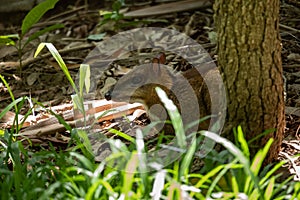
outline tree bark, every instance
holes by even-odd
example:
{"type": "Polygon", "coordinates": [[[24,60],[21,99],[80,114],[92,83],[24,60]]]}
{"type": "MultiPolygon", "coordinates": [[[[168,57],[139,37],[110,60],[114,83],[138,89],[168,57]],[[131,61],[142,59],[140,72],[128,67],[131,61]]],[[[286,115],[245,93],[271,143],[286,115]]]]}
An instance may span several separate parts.
{"type": "Polygon", "coordinates": [[[284,103],[281,52],[281,48],[279,30],[279,0],[255,0],[251,1],[245,0],[236,0],[232,1],[222,0],[216,0],[214,5],[215,15],[215,24],[217,29],[218,39],[218,64],[225,84],[228,101],[226,129],[223,136],[233,140],[232,128],[241,125],[246,138],[248,141],[267,130],[276,129],[270,133],[260,138],[251,143],[251,156],[267,142],[270,137],[274,138],[274,142],[270,149],[266,164],[277,158],[282,141],[285,123],[284,114],[284,103]]]}

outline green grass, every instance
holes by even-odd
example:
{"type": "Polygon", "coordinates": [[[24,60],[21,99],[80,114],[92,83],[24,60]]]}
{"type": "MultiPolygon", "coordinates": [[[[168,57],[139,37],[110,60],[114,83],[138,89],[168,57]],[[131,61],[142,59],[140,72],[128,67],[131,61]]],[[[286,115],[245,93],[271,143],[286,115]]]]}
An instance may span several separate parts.
{"type": "MultiPolygon", "coordinates": [[[[190,172],[191,162],[197,147],[197,140],[193,140],[187,152],[183,154],[182,158],[167,167],[156,163],[149,164],[145,157],[138,156],[144,151],[136,142],[136,149],[129,154],[124,154],[125,144],[119,151],[115,150],[103,163],[95,163],[93,158],[84,156],[83,152],[67,151],[58,151],[53,148],[36,152],[25,149],[20,141],[14,141],[9,144],[8,139],[9,132],[6,130],[4,135],[1,139],[0,169],[1,173],[0,179],[0,199],[7,199],[117,199],[121,198],[128,199],[151,199],[155,197],[159,199],[183,199],[184,195],[196,199],[208,199],[214,197],[218,199],[237,199],[244,196],[250,199],[299,199],[300,182],[293,182],[292,177],[280,183],[276,181],[280,175],[273,174],[284,162],[279,162],[260,170],[254,167],[253,163],[261,162],[263,158],[262,154],[269,146],[260,151],[254,159],[250,160],[243,154],[246,159],[236,157],[236,154],[231,152],[232,149],[239,151],[233,144],[230,150],[224,150],[220,153],[212,152],[204,159],[205,165],[199,172],[190,172]],[[120,160],[124,162],[118,162],[118,166],[111,165],[111,161],[115,162],[120,160]]],[[[115,145],[121,141],[111,139],[110,144],[115,145]]],[[[227,140],[218,137],[223,141],[227,140]]]]}
{"type": "Polygon", "coordinates": [[[205,164],[198,172],[189,171],[196,152],[199,140],[194,136],[187,151],[183,154],[181,158],[168,166],[164,166],[160,163],[148,163],[146,155],[141,154],[147,151],[140,136],[133,143],[135,148],[130,152],[126,145],[119,140],[110,139],[109,143],[120,148],[113,148],[113,153],[104,161],[97,164],[85,148],[89,145],[84,145],[80,148],[76,148],[82,140],[75,140],[75,147],[68,150],[42,149],[36,152],[29,149],[25,149],[20,141],[16,140],[14,133],[5,130],[0,139],[1,143],[0,158],[0,199],[7,199],[137,199],[183,199],[187,196],[194,199],[241,199],[245,196],[249,199],[300,199],[300,182],[292,182],[292,177],[282,182],[277,181],[280,176],[273,173],[285,162],[279,162],[261,169],[261,164],[264,159],[272,141],[271,139],[265,147],[260,150],[252,160],[249,158],[247,142],[243,138],[241,129],[238,128],[239,139],[242,149],[223,138],[210,132],[202,132],[206,137],[214,138],[216,142],[223,144],[227,148],[221,152],[212,151],[203,160],[205,164]]]}

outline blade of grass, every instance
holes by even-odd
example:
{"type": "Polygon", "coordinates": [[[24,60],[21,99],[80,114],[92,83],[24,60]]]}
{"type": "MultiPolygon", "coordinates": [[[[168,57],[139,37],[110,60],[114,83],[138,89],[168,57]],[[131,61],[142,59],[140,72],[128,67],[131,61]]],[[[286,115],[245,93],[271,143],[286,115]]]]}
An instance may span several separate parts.
{"type": "Polygon", "coordinates": [[[80,96],[83,97],[83,88],[85,85],[86,93],[90,92],[89,91],[90,85],[90,66],[86,64],[81,64],[80,67],[80,71],[79,88],[80,96]]]}
{"type": "Polygon", "coordinates": [[[13,102],[14,100],[15,102],[15,99],[11,89],[6,81],[2,75],[0,73],[0,78],[4,84],[8,91],[13,102]]]}
{"type": "Polygon", "coordinates": [[[84,156],[75,152],[70,152],[70,156],[74,157],[75,158],[81,162],[85,167],[87,169],[91,171],[94,171],[95,165],[88,159],[86,159],[88,158],[84,156]]]}
{"type": "Polygon", "coordinates": [[[137,169],[139,163],[138,158],[137,152],[135,151],[133,151],[130,160],[128,160],[128,162],[126,166],[124,171],[123,172],[123,183],[122,194],[123,194],[128,198],[129,198],[131,189],[132,191],[132,187],[134,180],[134,175],[137,169]]]}
{"type": "Polygon", "coordinates": [[[212,132],[206,131],[200,131],[201,134],[215,141],[216,142],[221,144],[231,153],[243,164],[245,172],[249,175],[251,180],[254,184],[256,188],[257,188],[261,199],[263,196],[263,194],[259,186],[258,180],[257,178],[252,171],[250,167],[250,163],[246,156],[231,142],[228,140],[212,132]]]}
{"type": "Polygon", "coordinates": [[[31,35],[29,37],[26,41],[23,46],[23,48],[30,42],[33,40],[37,39],[40,36],[51,31],[59,29],[64,27],[64,25],[62,24],[54,24],[54,25],[47,27],[39,31],[35,32],[31,35]]]}
{"type": "Polygon", "coordinates": [[[270,171],[268,171],[268,173],[260,180],[259,184],[261,185],[267,181],[271,176],[272,175],[273,175],[275,171],[276,171],[285,164],[288,162],[286,161],[281,161],[278,163],[273,167],[272,167],[270,171]]]}
{"type": "Polygon", "coordinates": [[[0,36],[0,46],[1,44],[4,45],[8,45],[15,46],[16,45],[15,41],[10,38],[11,37],[5,36],[0,36]]]}
{"type": "MultiPolygon", "coordinates": [[[[209,178],[213,177],[216,174],[221,170],[222,170],[224,166],[222,165],[223,166],[218,166],[214,168],[205,175],[199,180],[195,186],[197,188],[198,188],[202,187],[205,182],[209,181],[209,178]]],[[[191,195],[192,198],[195,194],[195,192],[192,192],[191,195]]]]}
{"type": "Polygon", "coordinates": [[[166,94],[161,88],[157,87],[155,89],[160,99],[163,103],[165,107],[167,110],[172,122],[173,128],[174,126],[175,133],[179,147],[185,149],[187,145],[186,138],[184,130],[183,124],[180,113],[174,103],[170,100],[166,94]]]}
{"type": "Polygon", "coordinates": [[[264,200],[271,200],[271,199],[273,195],[274,186],[275,182],[275,178],[274,177],[270,177],[272,178],[269,180],[269,183],[265,191],[264,196],[264,200]]]}
{"type": "Polygon", "coordinates": [[[122,132],[115,129],[109,129],[109,133],[110,132],[119,136],[126,140],[131,142],[131,143],[135,144],[135,139],[134,138],[130,136],[125,133],[122,132]]]}
{"type": "Polygon", "coordinates": [[[250,154],[247,142],[245,138],[244,139],[244,134],[243,134],[241,126],[238,126],[237,128],[237,132],[238,140],[241,146],[241,148],[244,154],[248,159],[250,158],[250,154]]]}
{"type": "Polygon", "coordinates": [[[160,200],[162,195],[162,193],[164,186],[166,174],[166,171],[162,169],[158,171],[155,175],[154,182],[153,181],[152,193],[151,191],[150,196],[152,196],[152,199],[155,200],[160,200]]]}
{"type": "Polygon", "coordinates": [[[185,156],[184,156],[180,166],[179,176],[181,177],[182,176],[185,174],[188,174],[190,165],[192,161],[193,157],[197,147],[197,142],[196,137],[194,137],[189,148],[188,149],[188,150],[185,156]]]}
{"type": "MultiPolygon", "coordinates": [[[[273,142],[273,139],[271,138],[264,147],[264,148],[259,150],[254,157],[251,165],[250,169],[254,176],[257,176],[259,172],[265,158],[268,152],[270,147],[273,142]]],[[[251,191],[253,187],[253,181],[251,177],[248,177],[245,184],[244,191],[246,193],[251,191]]],[[[258,188],[257,185],[256,188],[258,188]]]]}
{"type": "Polygon", "coordinates": [[[232,176],[231,179],[232,190],[234,194],[236,199],[238,199],[239,189],[238,184],[236,178],[237,177],[232,176]]]}
{"type": "Polygon", "coordinates": [[[14,107],[25,98],[21,97],[19,98],[16,100],[15,100],[9,104],[9,105],[4,108],[0,114],[0,119],[3,118],[6,113],[14,107]]]}
{"type": "Polygon", "coordinates": [[[136,147],[139,161],[139,165],[138,169],[140,174],[142,183],[141,188],[142,186],[145,193],[149,193],[149,188],[148,179],[147,179],[149,175],[148,176],[147,165],[147,159],[145,151],[145,144],[143,138],[143,134],[141,130],[137,128],[136,133],[136,147]]]}
{"type": "Polygon", "coordinates": [[[59,53],[52,43],[40,43],[34,56],[35,57],[39,54],[42,49],[46,46],[59,65],[70,83],[73,89],[75,90],[76,94],[79,94],[79,92],[69,72],[67,67],[59,53]]]}
{"type": "MultiPolygon", "coordinates": [[[[237,164],[235,163],[239,160],[237,159],[236,159],[234,160],[230,163],[225,165],[223,165],[223,169],[220,172],[214,179],[212,183],[211,183],[209,188],[207,192],[206,198],[209,198],[214,189],[219,181],[220,181],[223,176],[224,178],[225,179],[224,175],[225,175],[227,171],[233,168],[239,168],[241,167],[237,164]]],[[[230,189],[228,188],[224,188],[224,184],[222,189],[225,190],[230,189]]],[[[223,181],[226,182],[225,180],[223,181]]]]}

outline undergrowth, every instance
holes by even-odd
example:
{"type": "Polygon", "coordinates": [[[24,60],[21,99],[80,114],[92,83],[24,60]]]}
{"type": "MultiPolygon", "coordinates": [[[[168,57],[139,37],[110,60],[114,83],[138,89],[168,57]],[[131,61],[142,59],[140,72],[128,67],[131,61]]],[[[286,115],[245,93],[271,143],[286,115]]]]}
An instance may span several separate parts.
{"type": "Polygon", "coordinates": [[[32,41],[39,38],[42,35],[51,31],[59,29],[64,27],[63,24],[55,24],[34,32],[35,33],[29,33],[30,29],[40,20],[47,11],[53,8],[58,1],[59,0],[46,0],[37,5],[32,9],[30,11],[25,17],[22,22],[21,26],[21,30],[19,34],[0,35],[0,45],[8,45],[13,46],[18,50],[19,65],[18,69],[21,74],[22,70],[22,59],[25,49],[26,46],[32,41]]]}
{"type": "MultiPolygon", "coordinates": [[[[180,157],[173,162],[166,165],[155,160],[150,161],[145,153],[149,153],[143,139],[142,132],[138,129],[136,139],[128,137],[131,143],[130,149],[120,139],[108,139],[112,152],[105,160],[100,163],[95,162],[94,157],[91,153],[91,147],[83,130],[67,127],[74,139],[67,150],[58,150],[51,146],[48,150],[42,148],[38,151],[34,151],[30,148],[23,146],[22,140],[27,139],[22,137],[19,131],[22,124],[19,119],[15,119],[14,124],[11,129],[1,130],[0,145],[0,199],[137,199],[264,199],[268,200],[275,199],[300,199],[300,182],[293,182],[293,177],[280,181],[281,174],[275,172],[287,161],[282,161],[262,167],[263,162],[273,141],[271,138],[252,159],[249,153],[249,146],[240,127],[235,130],[236,145],[212,132],[204,131],[190,135],[187,143],[179,111],[172,108],[167,108],[176,132],[178,147],[166,146],[171,151],[179,151],[180,157]],[[224,150],[219,152],[212,150],[203,158],[198,158],[198,146],[204,136],[223,146],[224,150]],[[197,170],[192,169],[198,159],[203,163],[201,168],[197,170]]],[[[80,112],[84,113],[82,94],[84,86],[87,92],[89,88],[83,82],[88,83],[87,78],[89,68],[85,66],[80,75],[81,81],[78,89],[68,74],[68,70],[64,66],[64,62],[52,44],[41,44],[48,48],[61,67],[71,83],[76,93],[73,99],[80,112]]],[[[16,117],[27,98],[14,99],[12,92],[2,76],[0,77],[11,94],[12,103],[0,113],[0,118],[13,107],[16,117]]],[[[163,102],[169,101],[161,89],[156,89],[163,102]]],[[[67,124],[60,119],[61,123],[67,124]]]]}

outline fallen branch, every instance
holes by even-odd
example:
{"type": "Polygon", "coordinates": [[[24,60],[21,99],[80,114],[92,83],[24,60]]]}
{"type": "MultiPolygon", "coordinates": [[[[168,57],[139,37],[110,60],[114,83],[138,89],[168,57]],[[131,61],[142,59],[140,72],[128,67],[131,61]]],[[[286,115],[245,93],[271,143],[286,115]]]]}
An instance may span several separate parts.
{"type": "Polygon", "coordinates": [[[172,13],[185,11],[208,7],[213,5],[211,0],[184,0],[186,1],[181,1],[163,4],[155,6],[151,6],[151,7],[129,12],[124,14],[125,17],[136,17],[134,18],[140,17],[144,17],[160,15],[172,13]]]}
{"type": "MultiPolygon", "coordinates": [[[[129,104],[122,102],[117,102],[102,100],[97,101],[91,101],[90,103],[94,106],[86,112],[86,118],[89,118],[89,116],[93,115],[93,119],[100,122],[117,118],[127,115],[131,114],[137,109],[143,109],[142,105],[137,103],[133,104],[129,104]],[[107,112],[108,110],[112,110],[111,112],[107,112]]],[[[27,137],[37,136],[37,137],[56,134],[56,133],[65,132],[66,128],[61,124],[59,122],[57,118],[53,116],[49,118],[41,121],[34,125],[28,127],[22,130],[20,135],[27,137]]],[[[73,128],[78,126],[83,120],[83,115],[79,114],[74,117],[74,112],[72,107],[72,110],[68,110],[60,114],[65,121],[73,128]]],[[[56,110],[52,108],[51,111],[56,110]]]]}

